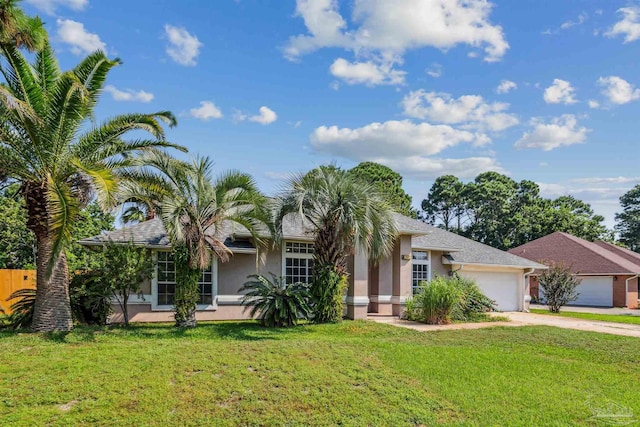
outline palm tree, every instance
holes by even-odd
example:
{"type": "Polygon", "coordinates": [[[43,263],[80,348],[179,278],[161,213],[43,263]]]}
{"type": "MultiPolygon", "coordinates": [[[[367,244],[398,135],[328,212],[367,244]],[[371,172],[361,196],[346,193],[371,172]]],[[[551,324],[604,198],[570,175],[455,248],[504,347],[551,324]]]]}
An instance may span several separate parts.
{"type": "Polygon", "coordinates": [[[287,185],[285,191],[277,199],[275,222],[276,237],[281,240],[282,226],[285,217],[292,216],[294,220],[304,221],[311,226],[314,239],[314,276],[312,286],[312,293],[315,298],[314,321],[320,323],[338,321],[342,316],[342,296],[344,279],[347,274],[346,258],[355,253],[356,248],[360,248],[373,262],[391,253],[397,232],[393,218],[393,210],[373,184],[363,181],[344,171],[331,166],[322,166],[302,175],[294,176],[287,185]]]}
{"type": "Polygon", "coordinates": [[[0,45],[12,45],[18,48],[24,47],[31,52],[41,50],[45,46],[48,36],[39,17],[28,17],[18,6],[19,0],[0,0],[0,45]]]}
{"type": "Polygon", "coordinates": [[[135,204],[126,207],[123,212],[121,218],[123,223],[126,224],[139,223],[152,218],[148,218],[148,215],[144,207],[135,204]]]}
{"type": "Polygon", "coordinates": [[[88,56],[70,71],[61,72],[50,44],[46,43],[43,49],[36,54],[32,66],[15,45],[0,45],[0,52],[7,60],[0,69],[5,81],[0,87],[0,181],[14,181],[20,184],[20,193],[24,197],[28,213],[27,227],[34,233],[37,243],[37,293],[32,326],[35,331],[71,330],[72,322],[68,291],[68,275],[65,249],[70,242],[72,229],[80,211],[95,196],[104,208],[113,204],[118,180],[137,178],[131,169],[137,153],[161,150],[165,147],[179,147],[166,141],[161,121],[173,127],[177,121],[169,111],[150,114],[130,114],[114,117],[99,125],[93,122],[93,113],[109,71],[120,63],[119,59],[109,60],[103,52],[98,51],[88,56]],[[124,140],[124,135],[131,131],[144,131],[151,135],[149,139],[124,140]]]}
{"type": "Polygon", "coordinates": [[[176,269],[175,317],[177,327],[195,327],[198,296],[198,281],[202,270],[211,266],[212,255],[222,262],[227,262],[233,252],[224,244],[224,237],[233,224],[240,225],[250,232],[256,242],[261,243],[259,232],[268,226],[269,214],[265,207],[266,201],[251,176],[237,171],[229,171],[212,180],[212,161],[208,158],[196,158],[189,165],[164,155],[152,154],[145,157],[143,163],[162,174],[147,173],[143,183],[123,187],[120,196],[126,202],[136,201],[143,206],[153,206],[161,219],[171,242],[176,269]]]}

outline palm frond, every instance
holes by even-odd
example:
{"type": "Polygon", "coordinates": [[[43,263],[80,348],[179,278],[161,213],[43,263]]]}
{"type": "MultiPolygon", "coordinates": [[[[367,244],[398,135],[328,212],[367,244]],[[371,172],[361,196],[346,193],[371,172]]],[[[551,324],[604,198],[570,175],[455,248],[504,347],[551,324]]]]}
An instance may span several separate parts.
{"type": "Polygon", "coordinates": [[[49,228],[53,241],[50,259],[48,263],[46,275],[50,276],[53,270],[54,265],[60,254],[67,244],[71,242],[71,235],[74,222],[79,214],[80,208],[78,199],[73,195],[71,190],[66,183],[59,182],[50,176],[47,183],[49,204],[50,213],[49,228]]]}

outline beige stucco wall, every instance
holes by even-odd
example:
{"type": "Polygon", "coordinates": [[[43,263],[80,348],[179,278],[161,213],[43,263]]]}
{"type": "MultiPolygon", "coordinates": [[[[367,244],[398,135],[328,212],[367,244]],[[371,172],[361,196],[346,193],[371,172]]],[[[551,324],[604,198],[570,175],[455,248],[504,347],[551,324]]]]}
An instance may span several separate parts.
{"type": "Polygon", "coordinates": [[[432,271],[431,275],[433,279],[437,276],[448,276],[451,270],[451,266],[442,264],[442,259],[443,251],[434,251],[430,251],[431,255],[431,271],[432,271]]]}
{"type": "Polygon", "coordinates": [[[141,288],[140,289],[141,293],[145,294],[146,295],[151,295],[152,292],[151,287],[151,279],[146,279],[148,280],[144,280],[141,284],[141,288]]]}
{"type": "Polygon", "coordinates": [[[226,262],[218,262],[218,294],[223,295],[231,295],[238,294],[238,291],[247,280],[247,276],[256,273],[256,254],[235,254],[226,262]]]}
{"type": "MultiPolygon", "coordinates": [[[[168,310],[160,311],[152,311],[150,304],[131,304],[128,309],[129,313],[130,322],[174,322],[174,313],[168,310]]],[[[244,307],[239,305],[227,305],[223,306],[219,306],[217,310],[199,311],[196,312],[196,317],[198,321],[219,320],[238,320],[250,318],[249,312],[244,310],[244,307]]],[[[120,323],[124,321],[119,306],[114,305],[114,313],[109,319],[109,323],[120,323]]]]}
{"type": "Polygon", "coordinates": [[[282,273],[282,255],[280,249],[270,250],[265,249],[256,256],[256,254],[234,254],[227,263],[218,262],[218,295],[235,295],[247,280],[247,276],[258,273],[267,275],[270,271],[279,277],[282,273]]]}

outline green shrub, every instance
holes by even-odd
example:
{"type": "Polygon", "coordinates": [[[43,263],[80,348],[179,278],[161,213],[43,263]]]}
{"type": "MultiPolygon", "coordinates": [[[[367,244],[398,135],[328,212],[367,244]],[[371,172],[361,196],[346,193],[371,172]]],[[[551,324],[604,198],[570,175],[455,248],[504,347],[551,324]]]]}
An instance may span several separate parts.
{"type": "MultiPolygon", "coordinates": [[[[112,293],[109,286],[101,279],[99,272],[85,272],[75,275],[70,282],[69,292],[72,314],[75,322],[92,325],[105,325],[109,316],[112,312],[111,298],[112,293]]],[[[26,329],[30,327],[34,311],[36,289],[19,289],[11,294],[7,301],[11,302],[11,314],[0,313],[2,320],[0,326],[15,329],[26,329]]]]}
{"type": "Polygon", "coordinates": [[[462,291],[448,279],[443,277],[437,277],[429,282],[423,282],[417,294],[410,298],[407,305],[408,306],[406,318],[430,324],[447,324],[451,322],[451,315],[456,305],[460,303],[462,296],[462,291]]]}
{"type": "Polygon", "coordinates": [[[403,318],[430,324],[446,324],[452,321],[474,321],[483,320],[488,312],[496,310],[495,302],[482,293],[480,289],[474,281],[455,275],[451,277],[437,277],[429,282],[423,282],[415,295],[407,300],[403,318]]]}
{"type": "Polygon", "coordinates": [[[348,286],[347,279],[344,275],[339,274],[331,264],[314,270],[313,282],[311,286],[311,292],[313,300],[313,314],[312,319],[314,323],[336,323],[342,320],[344,312],[344,305],[343,300],[344,294],[348,286]]]}
{"type": "Polygon", "coordinates": [[[484,294],[474,280],[464,278],[456,274],[449,280],[452,285],[457,287],[461,292],[461,298],[454,308],[452,314],[453,321],[472,321],[481,319],[486,317],[486,313],[497,310],[496,303],[484,294]]]}
{"type": "Polygon", "coordinates": [[[30,327],[32,321],[36,296],[36,290],[28,288],[26,289],[19,289],[12,293],[7,300],[8,302],[12,302],[10,308],[12,313],[5,315],[4,326],[14,329],[25,329],[30,327]]]}
{"type": "Polygon", "coordinates": [[[76,322],[91,325],[106,325],[109,317],[113,311],[111,299],[112,291],[108,281],[104,280],[102,272],[97,271],[89,271],[76,274],[72,277],[69,287],[69,293],[73,317],[76,322]]]}
{"type": "Polygon", "coordinates": [[[270,272],[271,279],[259,274],[247,276],[250,280],[244,283],[239,292],[246,292],[242,299],[245,310],[250,309],[251,316],[257,315],[263,325],[269,327],[289,327],[297,324],[298,320],[310,318],[311,308],[309,302],[311,296],[308,284],[298,283],[287,284],[283,278],[279,278],[270,272]]]}
{"type": "Polygon", "coordinates": [[[571,269],[561,263],[556,264],[554,262],[548,269],[543,271],[539,278],[539,288],[542,292],[544,301],[548,306],[549,312],[558,313],[563,306],[570,302],[577,300],[579,293],[575,290],[580,283],[580,279],[572,275],[571,269]]]}

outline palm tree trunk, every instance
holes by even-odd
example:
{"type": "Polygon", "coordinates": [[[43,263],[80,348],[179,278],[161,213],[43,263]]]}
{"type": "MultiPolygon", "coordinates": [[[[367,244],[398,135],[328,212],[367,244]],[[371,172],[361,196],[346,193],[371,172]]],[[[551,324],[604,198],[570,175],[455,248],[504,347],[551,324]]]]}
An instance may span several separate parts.
{"type": "Polygon", "coordinates": [[[174,317],[176,321],[176,327],[185,328],[192,328],[197,326],[196,315],[197,304],[199,296],[198,289],[198,282],[201,273],[200,269],[190,267],[189,265],[183,265],[179,262],[185,258],[176,256],[176,281],[175,306],[175,312],[174,317]]]}
{"type": "Polygon", "coordinates": [[[69,281],[66,255],[64,250],[55,261],[51,275],[47,277],[47,270],[50,259],[53,242],[49,236],[38,236],[37,243],[37,269],[36,298],[31,329],[38,332],[63,331],[70,331],[73,326],[68,289],[69,281]]]}

